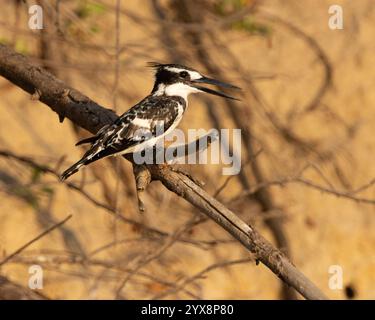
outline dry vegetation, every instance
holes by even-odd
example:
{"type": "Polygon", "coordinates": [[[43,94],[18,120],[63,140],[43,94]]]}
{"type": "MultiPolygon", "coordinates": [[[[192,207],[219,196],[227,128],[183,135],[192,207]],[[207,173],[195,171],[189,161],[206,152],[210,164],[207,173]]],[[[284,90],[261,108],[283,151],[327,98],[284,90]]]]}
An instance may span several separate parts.
{"type": "MultiPolygon", "coordinates": [[[[329,1],[297,0],[213,0],[203,1],[129,0],[125,1],[93,0],[38,1],[45,9],[45,30],[41,32],[28,30],[27,1],[3,1],[0,16],[0,42],[31,58],[36,63],[99,103],[122,113],[150,92],[153,80],[151,71],[145,67],[147,61],[178,62],[197,68],[207,74],[236,84],[243,88],[241,103],[232,103],[204,96],[192,96],[189,109],[181,124],[181,128],[241,128],[243,133],[242,170],[240,175],[229,178],[221,174],[221,165],[191,165],[183,168],[205,184],[204,189],[232,210],[244,221],[252,225],[290,257],[294,264],[331,299],[375,299],[375,221],[374,216],[375,194],[375,137],[373,125],[375,118],[375,94],[372,88],[375,77],[374,30],[375,8],[372,0],[334,1],[344,7],[344,30],[330,30],[327,26],[329,1]],[[330,290],[328,267],[339,264],[344,269],[344,290],[330,290]]],[[[73,145],[89,133],[66,119],[60,124],[58,115],[7,80],[0,77],[0,261],[0,298],[99,299],[171,299],[268,299],[295,298],[295,293],[286,287],[263,265],[257,265],[253,256],[211,220],[202,217],[197,209],[156,182],[149,185],[144,195],[145,213],[140,215],[131,164],[123,159],[108,159],[96,163],[77,174],[67,183],[60,183],[57,174],[81,157],[84,149],[73,145]],[[28,267],[37,263],[44,268],[44,289],[37,292],[27,292],[28,267]],[[55,227],[69,215],[70,219],[55,227]]]]}

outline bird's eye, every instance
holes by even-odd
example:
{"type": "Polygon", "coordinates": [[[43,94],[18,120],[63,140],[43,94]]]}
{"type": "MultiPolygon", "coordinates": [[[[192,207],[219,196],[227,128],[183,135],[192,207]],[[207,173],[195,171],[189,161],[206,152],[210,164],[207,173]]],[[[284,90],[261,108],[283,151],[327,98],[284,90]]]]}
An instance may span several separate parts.
{"type": "Polygon", "coordinates": [[[183,71],[179,73],[180,77],[184,78],[188,78],[189,77],[189,73],[185,71],[183,71]]]}

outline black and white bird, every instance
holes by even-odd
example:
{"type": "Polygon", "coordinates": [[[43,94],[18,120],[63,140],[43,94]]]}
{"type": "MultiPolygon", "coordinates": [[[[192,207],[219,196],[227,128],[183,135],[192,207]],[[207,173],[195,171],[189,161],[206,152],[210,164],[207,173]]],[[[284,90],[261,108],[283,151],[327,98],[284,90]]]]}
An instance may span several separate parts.
{"type": "Polygon", "coordinates": [[[153,147],[159,139],[170,133],[180,122],[188,105],[188,95],[191,93],[204,92],[226,98],[237,100],[237,99],[215,90],[201,86],[202,83],[214,85],[232,89],[239,89],[238,87],[213,79],[204,76],[194,69],[178,64],[171,64],[149,63],[156,70],[155,77],[155,82],[151,94],[146,97],[119,117],[113,124],[102,127],[95,136],[79,141],[76,145],[91,143],[91,147],[83,156],[80,160],[65,171],[61,176],[61,180],[65,180],[70,176],[78,171],[81,167],[108,156],[121,155],[131,153],[140,152],[145,149],[153,147]]]}

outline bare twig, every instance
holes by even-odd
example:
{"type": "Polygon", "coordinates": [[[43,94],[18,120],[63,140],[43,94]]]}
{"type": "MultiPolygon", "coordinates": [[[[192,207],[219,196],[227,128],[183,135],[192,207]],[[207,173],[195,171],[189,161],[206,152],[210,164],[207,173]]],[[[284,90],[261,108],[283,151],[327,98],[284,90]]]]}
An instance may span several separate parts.
{"type": "MultiPolygon", "coordinates": [[[[48,251],[48,259],[44,263],[44,268],[52,270],[58,272],[58,268],[63,264],[68,264],[72,265],[85,263],[83,264],[94,266],[98,266],[102,267],[106,269],[111,269],[127,273],[133,272],[133,269],[127,268],[119,265],[110,261],[99,259],[89,258],[85,258],[74,256],[63,256],[59,255],[55,252],[48,251]]],[[[175,283],[162,278],[150,273],[144,272],[139,270],[136,275],[137,277],[152,281],[160,284],[166,287],[171,288],[175,288],[175,283]]],[[[39,263],[38,259],[23,256],[19,256],[10,262],[13,263],[17,263],[30,265],[31,264],[39,263]]],[[[200,299],[197,295],[186,289],[182,288],[181,290],[190,297],[194,299],[200,299]]],[[[113,280],[118,282],[118,277],[114,277],[113,280]]],[[[0,278],[0,285],[1,283],[1,276],[0,278]]]]}
{"type": "MultiPolygon", "coordinates": [[[[159,229],[158,229],[147,226],[135,220],[128,218],[117,212],[114,207],[108,205],[97,200],[87,192],[81,187],[73,183],[68,181],[64,181],[64,184],[69,188],[75,191],[86,199],[94,205],[105,210],[108,213],[114,216],[118,219],[123,222],[131,225],[154,236],[161,237],[166,237],[170,234],[159,229]]],[[[18,155],[8,150],[0,150],[0,156],[16,160],[25,164],[42,172],[51,174],[59,180],[59,175],[56,171],[45,165],[40,164],[28,157],[18,155]]],[[[178,242],[194,245],[198,247],[203,249],[209,246],[215,245],[224,241],[219,240],[195,240],[187,238],[179,238],[178,242]]]]}
{"type": "Polygon", "coordinates": [[[71,214],[64,219],[58,223],[53,225],[31,240],[29,241],[11,254],[5,258],[1,261],[0,262],[0,266],[4,265],[7,262],[13,258],[25,249],[43,237],[51,232],[57,228],[58,228],[68,221],[72,216],[71,214]]]}
{"type": "Polygon", "coordinates": [[[259,190],[272,186],[279,186],[283,187],[287,184],[298,183],[325,193],[331,194],[337,197],[339,197],[354,201],[355,202],[373,205],[375,204],[375,199],[366,198],[355,196],[359,191],[363,191],[368,188],[375,184],[375,179],[373,179],[368,183],[360,187],[354,191],[340,191],[333,188],[322,186],[300,176],[296,176],[294,177],[289,177],[272,180],[263,182],[258,184],[247,190],[244,190],[241,194],[236,196],[227,202],[229,204],[235,202],[244,197],[251,195],[255,193],[259,190]]]}
{"type": "Polygon", "coordinates": [[[241,259],[230,261],[218,262],[220,263],[213,264],[205,268],[192,276],[185,279],[179,284],[172,288],[153,297],[152,299],[154,300],[158,300],[164,298],[169,295],[174,294],[182,290],[190,283],[201,278],[207,273],[213,270],[230,266],[239,264],[248,263],[254,260],[250,258],[246,258],[248,259],[241,259]]]}
{"type": "Polygon", "coordinates": [[[121,292],[129,280],[133,276],[142,268],[143,268],[152,261],[157,259],[167,250],[174,244],[176,243],[177,239],[191,227],[195,223],[196,217],[194,216],[189,222],[180,227],[172,234],[165,240],[164,244],[155,251],[150,253],[150,254],[140,260],[128,275],[121,282],[119,286],[116,291],[116,297],[117,299],[121,297],[121,292]]]}
{"type": "Polygon", "coordinates": [[[23,285],[18,284],[13,282],[4,276],[0,276],[0,300],[48,300],[48,297],[34,290],[27,288],[23,285]]]}
{"type": "Polygon", "coordinates": [[[303,113],[307,113],[315,110],[319,105],[323,97],[326,93],[329,88],[332,84],[333,74],[333,69],[328,57],[324,51],[313,37],[307,34],[296,26],[289,22],[275,15],[266,12],[258,13],[258,17],[262,17],[268,20],[281,25],[288,29],[292,32],[297,36],[305,41],[310,47],[314,52],[321,63],[324,69],[324,78],[313,99],[301,108],[303,113]]]}

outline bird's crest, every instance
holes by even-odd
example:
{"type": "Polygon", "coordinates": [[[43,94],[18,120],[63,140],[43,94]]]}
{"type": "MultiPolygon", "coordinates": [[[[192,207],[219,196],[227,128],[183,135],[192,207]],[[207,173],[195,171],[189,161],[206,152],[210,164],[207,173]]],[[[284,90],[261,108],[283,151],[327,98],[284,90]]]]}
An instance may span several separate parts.
{"type": "Polygon", "coordinates": [[[158,69],[159,68],[166,64],[164,64],[157,62],[147,62],[147,67],[154,68],[154,69],[158,69]]]}

